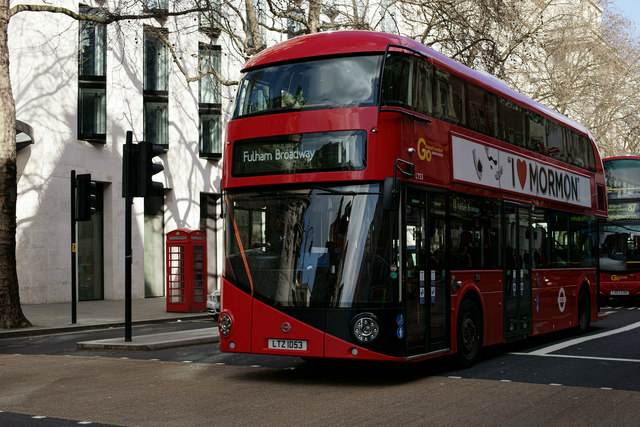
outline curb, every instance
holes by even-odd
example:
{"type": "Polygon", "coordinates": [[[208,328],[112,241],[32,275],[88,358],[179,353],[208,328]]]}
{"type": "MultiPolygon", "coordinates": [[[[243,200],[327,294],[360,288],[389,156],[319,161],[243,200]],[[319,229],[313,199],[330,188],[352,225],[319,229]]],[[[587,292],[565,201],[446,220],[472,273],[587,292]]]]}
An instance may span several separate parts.
{"type": "Polygon", "coordinates": [[[217,327],[214,328],[204,328],[186,331],[182,331],[163,333],[133,337],[131,342],[125,342],[123,338],[117,338],[77,342],[77,350],[112,350],[147,351],[178,347],[214,343],[219,342],[219,333],[217,327]]]}
{"type": "MultiPolygon", "coordinates": [[[[126,326],[125,321],[118,321],[120,322],[79,325],[74,325],[50,327],[40,327],[36,326],[31,328],[25,328],[13,330],[0,330],[0,340],[10,338],[16,338],[60,334],[112,328],[122,328],[126,326]]],[[[131,322],[132,326],[136,326],[162,323],[175,322],[179,320],[183,321],[194,320],[199,320],[211,318],[207,313],[200,316],[191,316],[187,318],[182,317],[155,319],[140,320],[131,322]]]]}

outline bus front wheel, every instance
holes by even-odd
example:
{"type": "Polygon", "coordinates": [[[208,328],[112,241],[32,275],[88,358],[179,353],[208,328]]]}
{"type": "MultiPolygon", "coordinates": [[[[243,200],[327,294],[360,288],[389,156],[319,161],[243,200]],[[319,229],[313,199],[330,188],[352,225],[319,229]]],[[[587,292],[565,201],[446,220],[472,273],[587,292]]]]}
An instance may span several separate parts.
{"type": "Polygon", "coordinates": [[[479,357],[482,344],[482,323],[480,310],[475,302],[467,299],[461,303],[458,315],[457,330],[457,359],[459,364],[463,367],[469,367],[476,363],[479,357]]]}

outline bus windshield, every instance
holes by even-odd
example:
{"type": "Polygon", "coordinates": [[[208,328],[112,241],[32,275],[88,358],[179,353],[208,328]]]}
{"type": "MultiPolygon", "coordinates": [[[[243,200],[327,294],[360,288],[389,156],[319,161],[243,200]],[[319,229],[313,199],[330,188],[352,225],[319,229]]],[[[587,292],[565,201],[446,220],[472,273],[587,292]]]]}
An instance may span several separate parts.
{"type": "Polygon", "coordinates": [[[226,277],[237,286],[270,305],[285,307],[387,307],[398,301],[397,269],[393,246],[397,226],[392,224],[389,212],[383,210],[379,184],[283,191],[275,193],[255,192],[227,193],[226,277]]]}
{"type": "Polygon", "coordinates": [[[604,272],[627,273],[640,271],[640,224],[619,225],[615,225],[608,223],[602,227],[600,241],[603,242],[600,249],[600,267],[604,272]]]}
{"type": "Polygon", "coordinates": [[[622,158],[618,159],[608,159],[605,163],[605,168],[607,192],[608,199],[619,199],[640,198],[640,161],[636,158],[622,158]]]}
{"type": "Polygon", "coordinates": [[[241,81],[233,119],[246,116],[303,110],[374,106],[377,101],[377,82],[382,54],[374,55],[324,59],[280,65],[249,71],[241,81]]]}

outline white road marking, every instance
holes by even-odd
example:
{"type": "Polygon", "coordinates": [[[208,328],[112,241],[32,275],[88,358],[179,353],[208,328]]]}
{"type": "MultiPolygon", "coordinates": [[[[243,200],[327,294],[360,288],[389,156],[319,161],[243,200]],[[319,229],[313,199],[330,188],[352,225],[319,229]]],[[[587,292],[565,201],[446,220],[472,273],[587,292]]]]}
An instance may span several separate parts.
{"type": "Polygon", "coordinates": [[[601,333],[574,339],[543,348],[538,350],[527,353],[517,352],[509,353],[513,355],[550,357],[565,358],[592,360],[608,361],[623,362],[640,363],[640,359],[612,358],[607,357],[585,356],[573,355],[551,354],[557,351],[585,342],[621,333],[640,328],[640,321],[627,326],[601,333]]]}
{"type": "Polygon", "coordinates": [[[533,352],[526,354],[535,355],[544,355],[569,347],[585,342],[621,333],[640,328],[640,322],[636,322],[627,326],[601,333],[577,338],[564,342],[540,349],[533,352]]]}
{"type": "Polygon", "coordinates": [[[621,362],[625,362],[640,363],[640,359],[611,358],[606,357],[586,356],[573,355],[551,354],[540,354],[528,353],[512,352],[511,355],[526,356],[548,357],[563,358],[573,359],[596,360],[602,361],[621,362]]]}

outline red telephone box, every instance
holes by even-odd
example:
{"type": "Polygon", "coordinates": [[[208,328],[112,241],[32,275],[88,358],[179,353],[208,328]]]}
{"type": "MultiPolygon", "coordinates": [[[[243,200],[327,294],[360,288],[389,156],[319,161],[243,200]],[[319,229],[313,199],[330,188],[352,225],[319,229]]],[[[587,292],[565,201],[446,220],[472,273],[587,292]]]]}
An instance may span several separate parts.
{"type": "Polygon", "coordinates": [[[207,289],[206,242],[206,234],[198,230],[178,229],[167,233],[166,251],[167,263],[167,279],[166,312],[193,312],[206,311],[207,289]]]}

